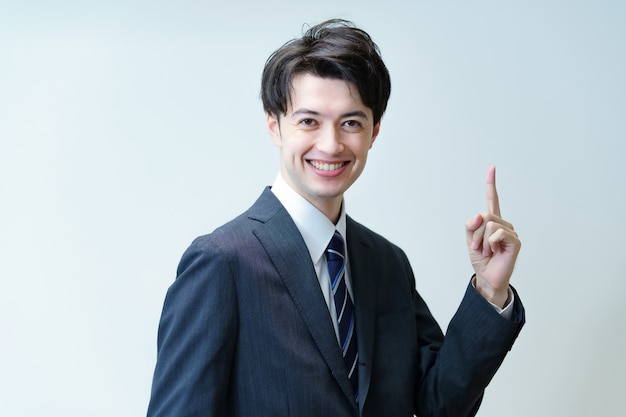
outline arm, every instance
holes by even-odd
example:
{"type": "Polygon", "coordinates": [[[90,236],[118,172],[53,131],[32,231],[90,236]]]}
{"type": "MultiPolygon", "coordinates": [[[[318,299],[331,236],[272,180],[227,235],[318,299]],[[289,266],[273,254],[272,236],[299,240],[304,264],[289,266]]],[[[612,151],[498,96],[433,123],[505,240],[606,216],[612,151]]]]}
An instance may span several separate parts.
{"type": "MultiPolygon", "coordinates": [[[[442,344],[435,336],[430,340],[420,340],[421,367],[429,369],[420,381],[416,395],[416,413],[421,416],[474,416],[478,410],[485,389],[506,356],[525,321],[523,306],[509,283],[521,244],[512,225],[501,218],[498,197],[495,184],[495,167],[490,167],[487,176],[487,211],[476,216],[466,223],[467,242],[475,275],[474,285],[468,285],[463,301],[449,324],[442,344]],[[509,302],[509,290],[513,295],[514,303],[509,306],[510,320],[505,319],[496,312],[492,305],[502,308],[509,302]]],[[[416,315],[418,328],[429,327],[429,314],[416,315]]],[[[421,300],[417,299],[416,311],[420,311],[421,300]]]]}
{"type": "Polygon", "coordinates": [[[227,259],[205,238],[198,238],[183,255],[179,265],[177,277],[167,293],[159,326],[157,363],[155,369],[148,415],[154,417],[197,415],[215,416],[224,414],[232,359],[236,340],[237,306],[235,287],[227,259]]]}

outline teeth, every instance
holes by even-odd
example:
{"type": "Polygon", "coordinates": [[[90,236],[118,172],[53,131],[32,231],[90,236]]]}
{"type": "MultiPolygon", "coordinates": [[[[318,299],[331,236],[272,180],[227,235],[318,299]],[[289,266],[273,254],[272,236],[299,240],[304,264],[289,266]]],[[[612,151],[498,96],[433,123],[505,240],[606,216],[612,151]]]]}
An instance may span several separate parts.
{"type": "Polygon", "coordinates": [[[324,171],[330,171],[338,169],[342,167],[344,163],[323,163],[316,161],[311,161],[311,164],[317,169],[324,171]]]}

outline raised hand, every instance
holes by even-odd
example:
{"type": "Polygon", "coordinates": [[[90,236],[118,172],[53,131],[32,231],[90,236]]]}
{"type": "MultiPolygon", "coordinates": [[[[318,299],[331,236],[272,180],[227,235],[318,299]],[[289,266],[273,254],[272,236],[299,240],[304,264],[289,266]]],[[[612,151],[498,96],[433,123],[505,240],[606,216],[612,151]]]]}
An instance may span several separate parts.
{"type": "Polygon", "coordinates": [[[470,258],[473,267],[476,274],[476,288],[485,298],[494,304],[503,307],[507,300],[509,283],[521,245],[519,238],[512,225],[501,218],[500,209],[495,178],[495,166],[491,166],[488,170],[486,184],[487,211],[477,215],[466,222],[466,235],[470,258]]]}

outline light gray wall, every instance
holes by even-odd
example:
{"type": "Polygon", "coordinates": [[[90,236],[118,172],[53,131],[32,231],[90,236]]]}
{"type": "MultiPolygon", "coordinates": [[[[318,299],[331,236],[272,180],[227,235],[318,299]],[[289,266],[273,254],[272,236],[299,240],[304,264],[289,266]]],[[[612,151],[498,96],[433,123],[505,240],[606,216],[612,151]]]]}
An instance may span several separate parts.
{"type": "Polygon", "coordinates": [[[378,43],[392,75],[393,94],[366,171],[347,196],[348,212],[400,245],[407,251],[418,278],[418,287],[444,328],[459,302],[471,272],[464,243],[464,220],[484,209],[484,178],[488,164],[497,164],[502,213],[518,230],[524,244],[513,280],[528,310],[528,323],[487,393],[479,416],[623,416],[626,337],[621,317],[626,286],[625,158],[626,124],[626,8],[621,1],[363,1],[150,1],[26,1],[2,2],[0,13],[0,412],[4,416],[135,416],[145,414],[156,352],[156,330],[165,291],[173,279],[181,253],[195,236],[208,232],[245,209],[277,173],[277,154],[266,133],[258,94],[261,69],[268,55],[289,38],[300,35],[302,25],[333,17],[349,18],[368,31],[378,43]]]}

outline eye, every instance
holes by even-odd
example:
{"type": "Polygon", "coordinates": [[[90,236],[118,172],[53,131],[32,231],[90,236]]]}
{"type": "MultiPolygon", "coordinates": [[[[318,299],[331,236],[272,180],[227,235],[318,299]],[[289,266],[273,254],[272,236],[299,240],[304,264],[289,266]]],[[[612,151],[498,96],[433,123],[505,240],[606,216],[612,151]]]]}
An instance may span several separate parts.
{"type": "Polygon", "coordinates": [[[314,119],[310,118],[306,118],[299,121],[299,124],[308,127],[312,127],[316,125],[316,121],[314,119]]]}
{"type": "Polygon", "coordinates": [[[362,127],[362,123],[356,120],[348,120],[343,123],[344,125],[345,126],[349,128],[358,128],[362,127]]]}

